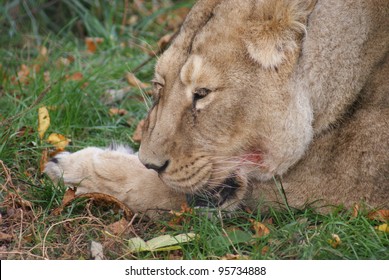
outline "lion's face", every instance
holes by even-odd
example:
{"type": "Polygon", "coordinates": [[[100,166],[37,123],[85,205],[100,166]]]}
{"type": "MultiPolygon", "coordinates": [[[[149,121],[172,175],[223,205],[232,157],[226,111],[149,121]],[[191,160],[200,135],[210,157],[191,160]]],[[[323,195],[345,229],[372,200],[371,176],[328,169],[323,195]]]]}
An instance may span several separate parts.
{"type": "Polygon", "coordinates": [[[311,1],[270,1],[263,1],[216,1],[200,1],[193,9],[172,46],[162,55],[157,64],[154,82],[155,88],[155,102],[146,119],[139,156],[143,164],[158,171],[165,184],[186,193],[204,192],[220,198],[218,204],[222,204],[230,197],[241,199],[248,195],[250,178],[266,180],[277,174],[281,174],[301,158],[312,138],[311,120],[312,116],[308,97],[302,93],[291,93],[294,86],[293,71],[298,61],[303,30],[308,12],[312,7],[311,1]]]}

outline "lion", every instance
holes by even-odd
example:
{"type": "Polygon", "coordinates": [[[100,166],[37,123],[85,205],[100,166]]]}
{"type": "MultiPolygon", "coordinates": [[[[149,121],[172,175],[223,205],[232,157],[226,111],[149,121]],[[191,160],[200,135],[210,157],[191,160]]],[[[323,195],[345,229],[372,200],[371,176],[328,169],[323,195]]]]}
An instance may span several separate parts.
{"type": "Polygon", "coordinates": [[[342,205],[349,207],[356,203],[363,203],[371,207],[389,207],[389,2],[385,0],[243,0],[200,0],[192,8],[172,44],[157,61],[154,80],[154,103],[146,118],[138,157],[123,147],[104,149],[90,147],[74,153],[62,153],[54,157],[45,168],[46,174],[56,181],[62,178],[66,184],[77,186],[77,192],[101,192],[111,194],[124,202],[135,211],[145,212],[149,209],[177,209],[185,200],[199,207],[216,207],[223,210],[232,211],[245,207],[262,207],[287,204],[291,207],[299,209],[313,204],[319,209],[342,205]]]}

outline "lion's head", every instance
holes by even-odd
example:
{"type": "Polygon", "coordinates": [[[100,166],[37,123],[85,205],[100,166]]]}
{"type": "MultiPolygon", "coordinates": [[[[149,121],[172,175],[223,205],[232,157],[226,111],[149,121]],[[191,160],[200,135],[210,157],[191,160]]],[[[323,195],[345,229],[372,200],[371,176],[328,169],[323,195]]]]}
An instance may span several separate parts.
{"type": "Polygon", "coordinates": [[[155,89],[155,101],[146,120],[139,155],[142,162],[146,167],[155,169],[166,184],[185,193],[207,193],[218,197],[220,206],[232,195],[241,200],[250,193],[250,178],[265,180],[284,173],[302,157],[312,139],[312,111],[309,99],[304,93],[295,90],[294,70],[298,61],[307,19],[315,4],[315,0],[215,1],[204,0],[197,3],[186,19],[179,34],[170,47],[159,59],[156,67],[154,83],[155,89]]]}

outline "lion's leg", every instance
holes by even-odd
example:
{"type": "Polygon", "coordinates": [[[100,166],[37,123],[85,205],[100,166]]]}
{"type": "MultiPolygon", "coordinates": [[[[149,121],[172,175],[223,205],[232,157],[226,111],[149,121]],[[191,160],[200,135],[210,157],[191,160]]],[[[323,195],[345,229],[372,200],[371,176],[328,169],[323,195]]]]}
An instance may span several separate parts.
{"type": "Polygon", "coordinates": [[[146,169],[140,162],[137,156],[131,154],[124,151],[106,150],[98,148],[90,147],[74,153],[63,152],[57,155],[46,165],[44,172],[54,181],[63,180],[65,184],[77,187],[77,193],[82,193],[97,192],[109,194],[117,198],[125,203],[135,212],[144,212],[150,209],[177,209],[185,200],[185,195],[176,192],[164,184],[159,178],[156,172],[146,169]]]}

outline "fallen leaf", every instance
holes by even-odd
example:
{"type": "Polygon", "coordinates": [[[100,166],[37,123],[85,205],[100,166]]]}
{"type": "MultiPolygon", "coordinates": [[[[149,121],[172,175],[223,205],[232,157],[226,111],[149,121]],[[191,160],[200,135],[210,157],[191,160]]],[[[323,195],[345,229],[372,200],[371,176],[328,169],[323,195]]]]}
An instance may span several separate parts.
{"type": "Polygon", "coordinates": [[[377,220],[383,222],[389,221],[389,210],[384,210],[384,209],[382,210],[375,211],[373,212],[368,214],[368,218],[372,220],[377,220]]]}
{"type": "Polygon", "coordinates": [[[67,204],[74,199],[76,195],[75,194],[75,189],[70,188],[65,192],[62,202],[62,204],[65,205],[67,204]]]}
{"type": "Polygon", "coordinates": [[[187,203],[185,201],[182,205],[181,203],[181,209],[182,210],[178,211],[171,210],[170,213],[171,214],[175,216],[179,217],[186,213],[191,214],[193,214],[193,208],[189,207],[187,203]]]}
{"type": "Polygon", "coordinates": [[[180,244],[187,243],[195,239],[196,235],[195,233],[187,233],[181,234],[175,236],[167,235],[160,236],[152,239],[146,242],[142,239],[138,237],[133,238],[128,240],[129,252],[155,251],[166,251],[177,250],[181,249],[180,244]]]}
{"type": "Polygon", "coordinates": [[[40,170],[41,174],[43,173],[46,165],[48,161],[48,150],[46,149],[44,149],[41,156],[39,166],[40,166],[40,170]]]}
{"type": "Polygon", "coordinates": [[[85,42],[87,49],[88,52],[91,53],[95,53],[99,44],[101,44],[104,40],[103,38],[93,37],[87,37],[86,39],[85,37],[85,42]]]}
{"type": "Polygon", "coordinates": [[[50,125],[50,118],[49,113],[47,109],[47,107],[42,107],[38,109],[38,130],[39,138],[42,139],[45,133],[50,125]]]}
{"type": "Polygon", "coordinates": [[[128,111],[124,109],[114,108],[110,108],[109,111],[110,116],[114,116],[116,115],[123,116],[129,113],[128,112],[128,111]]]}
{"type": "Polygon", "coordinates": [[[79,81],[83,79],[83,74],[80,72],[76,72],[70,75],[67,75],[65,76],[66,80],[71,81],[79,81]]]}
{"type": "Polygon", "coordinates": [[[146,121],[142,120],[138,123],[138,124],[134,133],[132,137],[133,141],[139,143],[141,142],[143,129],[144,123],[146,121]]]}
{"type": "Polygon", "coordinates": [[[261,250],[261,255],[266,255],[270,249],[269,246],[264,246],[261,250]]]}
{"type": "Polygon", "coordinates": [[[255,232],[254,237],[260,238],[266,236],[270,234],[270,231],[266,225],[258,221],[256,221],[252,219],[248,220],[250,221],[255,232]]]}
{"type": "Polygon", "coordinates": [[[28,66],[24,64],[22,64],[20,70],[17,74],[17,80],[21,83],[27,84],[28,82],[28,78],[30,74],[30,70],[28,66]]]}
{"type": "Polygon", "coordinates": [[[57,150],[62,151],[68,146],[71,141],[71,139],[69,139],[62,135],[57,133],[54,133],[50,134],[46,141],[56,147],[57,150]]]}
{"type": "Polygon", "coordinates": [[[124,233],[128,227],[129,223],[126,219],[122,218],[122,219],[109,225],[108,226],[109,231],[113,233],[115,235],[120,235],[124,233]]]}
{"type": "Polygon", "coordinates": [[[12,235],[0,232],[0,241],[10,241],[14,238],[13,237],[12,235]]]}
{"type": "Polygon", "coordinates": [[[102,203],[115,205],[117,207],[122,210],[126,219],[130,219],[133,215],[131,210],[124,203],[120,201],[116,198],[110,195],[102,193],[83,193],[85,194],[80,194],[75,196],[71,199],[65,203],[64,203],[59,207],[53,210],[52,213],[54,215],[60,215],[65,208],[67,206],[71,203],[76,199],[83,198],[91,199],[95,202],[102,202],[102,203]]]}
{"type": "Polygon", "coordinates": [[[382,224],[376,227],[375,228],[379,231],[386,232],[384,233],[389,233],[389,225],[385,223],[386,224],[382,224]]]}
{"type": "Polygon", "coordinates": [[[332,234],[332,239],[328,240],[329,244],[335,249],[336,248],[342,243],[340,237],[336,234],[332,234]]]}
{"type": "Polygon", "coordinates": [[[128,73],[127,72],[126,77],[128,84],[132,86],[137,88],[144,89],[151,88],[151,86],[150,84],[141,82],[133,73],[128,73]]]}
{"type": "Polygon", "coordinates": [[[352,217],[356,218],[358,216],[359,212],[359,204],[355,203],[353,207],[353,210],[352,217]]]}
{"type": "Polygon", "coordinates": [[[95,260],[102,260],[104,259],[103,248],[102,244],[98,242],[92,241],[91,242],[91,247],[90,251],[91,253],[91,257],[95,260]]]}
{"type": "Polygon", "coordinates": [[[174,228],[184,223],[190,222],[189,221],[191,217],[191,213],[192,215],[193,213],[193,208],[189,207],[187,203],[183,203],[181,206],[181,210],[180,211],[176,211],[172,210],[169,212],[170,214],[174,215],[174,218],[169,221],[168,224],[169,226],[174,228]],[[190,215],[186,215],[186,214],[190,214],[190,215]]]}

